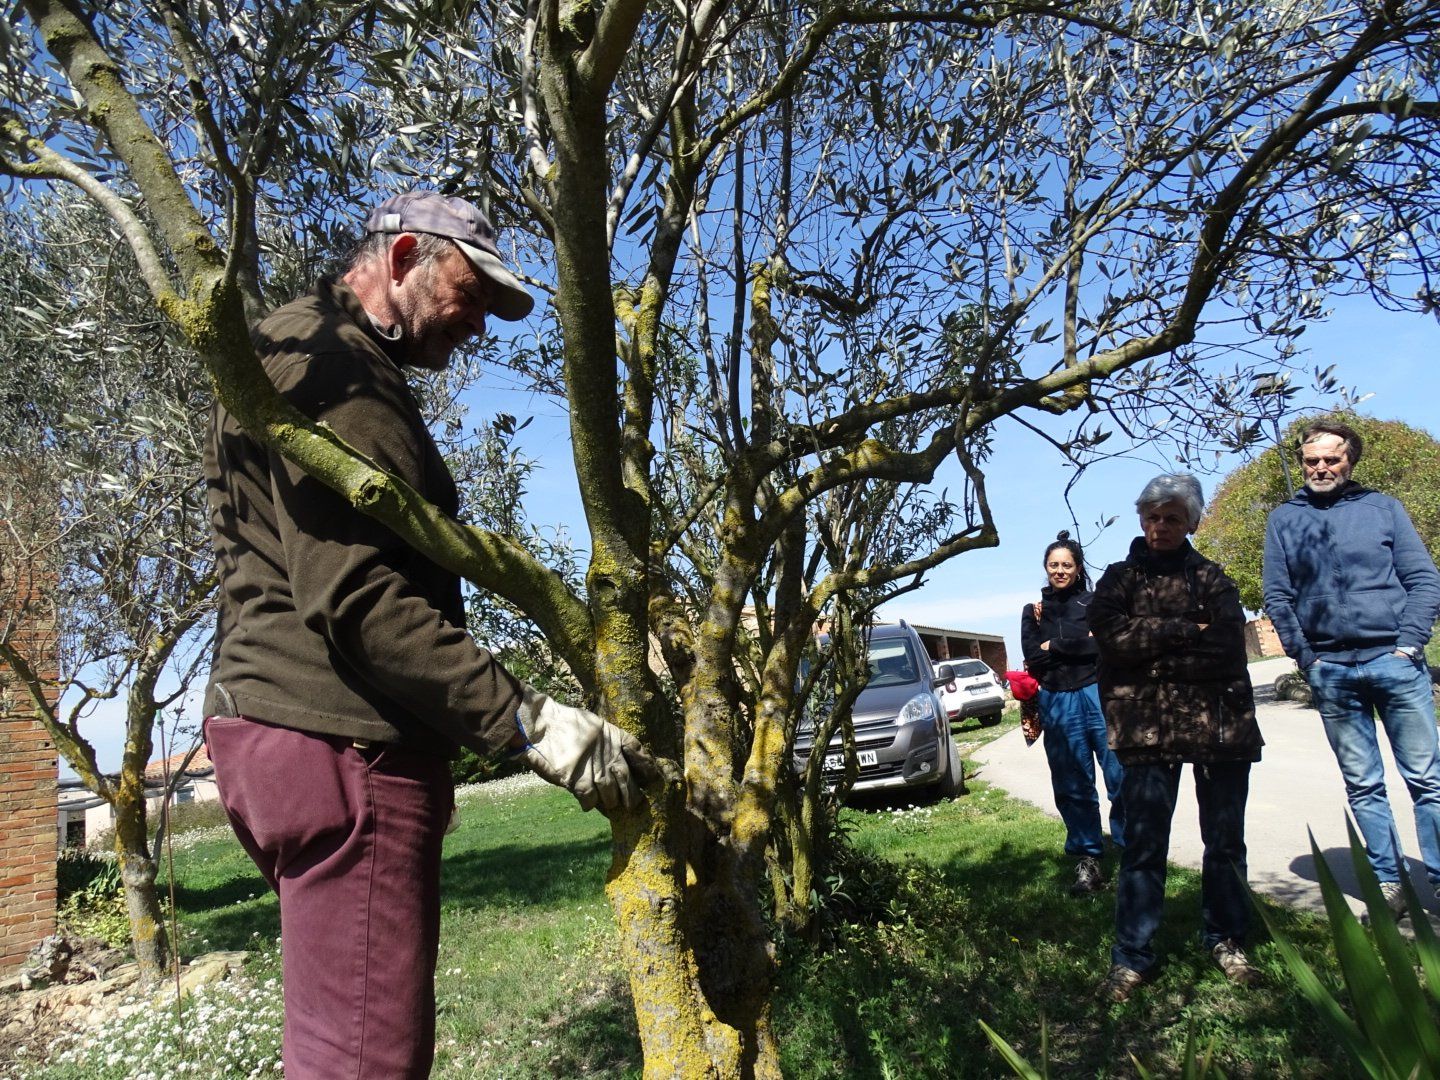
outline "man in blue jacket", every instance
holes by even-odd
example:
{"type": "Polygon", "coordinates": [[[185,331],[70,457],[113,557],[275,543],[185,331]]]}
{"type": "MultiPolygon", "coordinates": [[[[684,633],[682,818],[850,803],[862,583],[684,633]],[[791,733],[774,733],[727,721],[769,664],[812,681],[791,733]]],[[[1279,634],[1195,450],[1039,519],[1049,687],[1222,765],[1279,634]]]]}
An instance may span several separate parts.
{"type": "Polygon", "coordinates": [[[1270,514],[1267,525],[1263,579],[1264,603],[1287,654],[1296,660],[1309,683],[1345,782],[1348,799],[1389,908],[1398,920],[1407,913],[1400,881],[1403,862],[1385,786],[1374,715],[1383,723],[1398,768],[1413,799],[1419,844],[1431,886],[1440,898],[1440,755],[1431,682],[1423,652],[1440,608],[1440,574],[1403,506],[1395,499],[1350,481],[1364,448],[1360,435],[1344,424],[1325,421],[1313,424],[1302,434],[1299,454],[1306,486],[1270,514]]]}

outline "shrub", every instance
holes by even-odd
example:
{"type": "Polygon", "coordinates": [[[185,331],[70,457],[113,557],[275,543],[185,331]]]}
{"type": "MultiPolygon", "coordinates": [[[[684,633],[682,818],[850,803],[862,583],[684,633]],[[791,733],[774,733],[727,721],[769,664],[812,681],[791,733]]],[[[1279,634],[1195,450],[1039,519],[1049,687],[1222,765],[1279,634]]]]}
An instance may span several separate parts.
{"type": "Polygon", "coordinates": [[[501,779],[525,771],[525,766],[517,759],[507,758],[483,757],[466,748],[462,748],[461,753],[450,761],[450,768],[452,779],[456,784],[469,783],[478,783],[501,779]]]}
{"type": "Polygon", "coordinates": [[[113,857],[89,849],[67,848],[61,851],[57,860],[57,901],[62,903],[73,895],[91,890],[98,890],[97,895],[111,894],[120,889],[120,881],[118,867],[113,857]]]}
{"type": "MultiPolygon", "coordinates": [[[[213,800],[172,804],[169,809],[169,831],[176,836],[189,832],[229,824],[229,820],[220,801],[213,800]]],[[[158,825],[158,820],[150,824],[158,825]]]]}
{"type": "Polygon", "coordinates": [[[57,915],[60,924],[66,934],[72,937],[98,939],[111,948],[124,949],[130,947],[131,931],[124,891],[94,900],[85,900],[81,895],[73,896],[60,906],[57,915]]]}
{"type": "Polygon", "coordinates": [[[125,897],[118,866],[115,859],[89,851],[68,849],[57,862],[57,895],[59,899],[58,918],[65,931],[72,936],[96,938],[115,948],[127,947],[130,940],[130,927],[125,897]]]}

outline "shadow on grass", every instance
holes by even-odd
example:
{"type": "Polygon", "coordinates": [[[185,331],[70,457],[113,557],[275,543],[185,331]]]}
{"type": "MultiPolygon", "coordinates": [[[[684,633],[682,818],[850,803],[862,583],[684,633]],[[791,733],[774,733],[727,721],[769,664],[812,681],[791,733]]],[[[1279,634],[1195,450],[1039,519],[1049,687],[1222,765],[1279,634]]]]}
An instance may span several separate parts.
{"type": "Polygon", "coordinates": [[[478,849],[464,849],[447,853],[442,868],[441,897],[446,906],[475,907],[570,903],[593,898],[603,883],[610,856],[610,839],[604,835],[589,839],[575,839],[553,843],[537,841],[478,849]]]}
{"type": "Polygon", "coordinates": [[[204,946],[192,946],[196,951],[223,950],[249,950],[255,947],[256,936],[272,941],[280,934],[278,900],[260,873],[252,868],[250,872],[242,872],[205,886],[188,885],[178,879],[175,885],[175,900],[183,924],[196,941],[205,940],[204,946]]]}
{"type": "Polygon", "coordinates": [[[574,1007],[552,1020],[550,1057],[546,1062],[552,1076],[639,1076],[643,1062],[634,1009],[630,993],[623,980],[615,980],[604,994],[597,994],[575,1003],[574,1007]]]}
{"type": "MultiPolygon", "coordinates": [[[[1098,1002],[1093,993],[1108,969],[1113,932],[1113,889],[1081,899],[1068,897],[1071,862],[1061,856],[1058,826],[1053,856],[1038,855],[1034,843],[1004,841],[927,860],[955,892],[959,909],[927,924],[930,908],[895,913],[886,926],[848,931],[848,939],[822,957],[797,956],[784,970],[778,1028],[795,1035],[786,1049],[787,1077],[960,1077],[1009,1075],[975,1022],[982,1018],[1038,1066],[1042,1023],[1048,1029],[1051,1076],[1135,1076],[1131,1055],[1158,1075],[1177,1075],[1187,1027],[1193,1026],[1202,1046],[1213,1036],[1230,1077],[1347,1076],[1345,1059],[1292,988],[1280,957],[1266,942],[1263,923],[1255,917],[1249,952],[1266,976],[1266,984],[1249,992],[1232,986],[1212,967],[1202,947],[1199,874],[1171,868],[1163,923],[1154,943],[1163,964],[1155,980],[1120,1007],[1098,1002]]],[[[1280,921],[1316,942],[1315,919],[1269,905],[1280,921]]],[[[1112,882],[1116,860],[1106,859],[1112,882]]]]}
{"type": "MultiPolygon", "coordinates": [[[[470,908],[568,904],[593,898],[602,887],[610,855],[609,837],[602,835],[591,838],[503,845],[482,849],[466,848],[446,852],[442,866],[441,898],[444,905],[470,908]]],[[[215,949],[250,948],[254,932],[272,939],[279,934],[278,903],[258,870],[231,876],[214,884],[195,886],[176,882],[176,901],[188,924],[215,949]]]]}
{"type": "Polygon", "coordinates": [[[472,984],[438,997],[439,1025],[435,1077],[450,1080],[480,1076],[529,1077],[640,1077],[643,1063],[632,1002],[624,977],[617,973],[607,978],[587,980],[586,988],[560,1000],[543,1013],[526,1013],[523,1008],[478,1022],[468,1014],[477,990],[472,984]],[[490,1053],[475,1054],[476,1046],[489,1047],[490,1053]]]}
{"type": "Polygon", "coordinates": [[[175,890],[177,904],[182,910],[199,912],[222,908],[242,903],[268,894],[272,890],[257,870],[252,874],[234,876],[215,884],[202,887],[189,886],[177,880],[175,890]]]}
{"type": "MultiPolygon", "coordinates": [[[[967,989],[973,1013],[985,1018],[1043,1012],[1051,1024],[1051,1058],[1062,1066],[1055,1073],[1133,1074],[1131,1055],[1165,1075],[1178,1069],[1184,1029],[1193,1022],[1200,1045],[1213,1035],[1230,1076],[1343,1076],[1346,1063],[1308,1007],[1293,992],[1289,977],[1258,915],[1252,916],[1247,950],[1266,975],[1265,985],[1249,991],[1231,986],[1213,966],[1204,947],[1200,873],[1171,867],[1162,922],[1153,944],[1160,963],[1155,979],[1121,1007],[1099,1002],[1092,995],[1110,964],[1109,949],[1113,942],[1114,876],[1119,856],[1107,859],[1111,887],[1097,897],[1069,898],[1070,861],[1058,858],[1036,875],[1032,856],[1030,876],[1035,884],[1011,889],[969,889],[979,922],[996,930],[973,936],[978,945],[1008,937],[1014,948],[993,948],[986,959],[1015,973],[1013,980],[1002,979],[967,989]],[[1069,960],[1051,964],[1046,958],[1067,955],[1069,960]]],[[[1006,851],[986,862],[1002,880],[1025,882],[1025,853],[1006,851]]],[[[1261,900],[1282,925],[1315,932],[1317,921],[1261,900]]],[[[1039,1059],[1039,1023],[1016,1033],[1039,1059]]],[[[953,860],[944,870],[954,881],[975,877],[963,860],[953,860]]],[[[1329,941],[1322,933],[1310,942],[1329,941]]]]}

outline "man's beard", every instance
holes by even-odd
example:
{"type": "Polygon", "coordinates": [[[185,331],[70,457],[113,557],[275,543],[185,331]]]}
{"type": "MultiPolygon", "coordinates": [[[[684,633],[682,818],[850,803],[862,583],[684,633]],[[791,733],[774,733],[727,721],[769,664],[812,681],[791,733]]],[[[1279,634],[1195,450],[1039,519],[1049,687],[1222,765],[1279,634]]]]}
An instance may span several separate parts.
{"type": "Polygon", "coordinates": [[[437,332],[420,339],[405,342],[405,363],[409,366],[434,371],[442,370],[448,366],[457,346],[448,340],[448,336],[437,332]]]}

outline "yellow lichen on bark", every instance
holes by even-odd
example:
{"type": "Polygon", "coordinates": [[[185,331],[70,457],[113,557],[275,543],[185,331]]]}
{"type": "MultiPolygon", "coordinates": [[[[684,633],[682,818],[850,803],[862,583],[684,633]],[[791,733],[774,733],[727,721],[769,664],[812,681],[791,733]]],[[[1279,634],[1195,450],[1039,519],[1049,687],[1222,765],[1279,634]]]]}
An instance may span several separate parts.
{"type": "MultiPolygon", "coordinates": [[[[704,1029],[714,1021],[703,1004],[695,958],[681,920],[686,909],[678,867],[666,841],[670,832],[656,815],[648,815],[644,824],[615,823],[616,846],[626,857],[618,859],[606,888],[622,943],[644,1056],[647,1079],[720,1080],[725,1075],[717,1070],[704,1029]]],[[[678,811],[679,792],[672,794],[668,806],[678,811]]]]}
{"type": "MultiPolygon", "coordinates": [[[[156,298],[159,308],[198,353],[208,358],[216,358],[233,349],[250,350],[248,331],[244,321],[243,308],[238,290],[226,286],[218,270],[196,275],[189,282],[189,299],[173,293],[156,298]]],[[[212,239],[201,234],[192,238],[192,249],[207,256],[217,250],[212,239]]]]}

